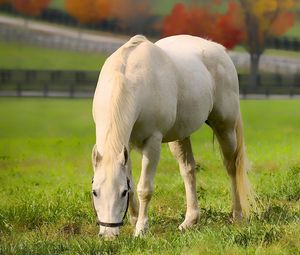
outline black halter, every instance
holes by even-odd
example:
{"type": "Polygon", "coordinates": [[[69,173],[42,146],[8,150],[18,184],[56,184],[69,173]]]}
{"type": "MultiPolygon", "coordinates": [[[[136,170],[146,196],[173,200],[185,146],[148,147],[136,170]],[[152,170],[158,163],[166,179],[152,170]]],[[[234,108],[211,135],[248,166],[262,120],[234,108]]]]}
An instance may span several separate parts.
{"type": "Polygon", "coordinates": [[[128,210],[129,204],[129,193],[131,188],[130,187],[130,181],[128,177],[127,179],[127,189],[128,187],[127,197],[126,208],[121,222],[115,223],[111,223],[103,222],[98,220],[97,223],[97,224],[101,226],[113,228],[115,227],[119,227],[124,225],[124,220],[126,216],[128,210]]]}

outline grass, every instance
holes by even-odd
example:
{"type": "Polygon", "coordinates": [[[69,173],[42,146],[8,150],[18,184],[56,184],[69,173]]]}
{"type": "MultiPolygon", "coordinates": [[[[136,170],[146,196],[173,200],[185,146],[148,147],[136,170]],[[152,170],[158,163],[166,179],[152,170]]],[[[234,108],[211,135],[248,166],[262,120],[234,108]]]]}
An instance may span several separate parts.
{"type": "MultiPolygon", "coordinates": [[[[197,173],[197,191],[202,212],[201,219],[195,228],[182,234],[176,229],[184,217],[184,188],[175,161],[164,144],[161,159],[155,181],[155,193],[150,206],[150,231],[146,237],[136,239],[132,237],[133,228],[127,223],[122,229],[120,238],[113,242],[107,242],[98,238],[94,215],[90,203],[90,193],[92,172],[90,162],[90,154],[95,139],[93,122],[91,116],[91,100],[27,99],[10,99],[0,98],[0,105],[0,200],[0,254],[237,254],[300,254],[300,214],[300,147],[299,128],[300,124],[299,101],[242,101],[241,106],[244,118],[245,134],[248,156],[252,163],[250,178],[254,188],[261,201],[261,212],[254,214],[250,221],[240,225],[229,224],[230,200],[229,184],[217,146],[213,148],[211,131],[206,126],[192,136],[194,154],[199,165],[197,173]]],[[[140,166],[140,156],[136,153],[132,153],[134,178],[137,182],[140,166]]]]}
{"type": "MultiPolygon", "coordinates": [[[[107,55],[99,53],[92,53],[67,51],[63,49],[53,49],[31,45],[23,43],[0,41],[0,69],[28,69],[51,70],[100,70],[107,56],[107,55]]],[[[273,50],[267,49],[264,54],[272,56],[282,56],[290,58],[300,58],[300,53],[280,50],[273,50]]],[[[245,52],[245,49],[241,46],[236,46],[233,51],[241,52],[245,52]]]]}
{"type": "MultiPolygon", "coordinates": [[[[266,49],[263,54],[269,56],[277,56],[289,58],[294,59],[299,59],[300,57],[300,52],[296,51],[281,50],[275,49],[266,49]]],[[[245,48],[243,46],[239,45],[233,48],[235,49],[232,49],[236,52],[247,52],[245,48]]]]}
{"type": "Polygon", "coordinates": [[[8,42],[0,41],[0,69],[19,69],[62,70],[100,70],[100,68],[103,64],[107,56],[104,54],[97,53],[75,52],[70,51],[33,46],[27,44],[12,42],[8,42]]]}
{"type": "MultiPolygon", "coordinates": [[[[284,36],[295,38],[299,38],[300,36],[300,32],[299,34],[300,28],[300,21],[299,16],[296,16],[296,18],[294,26],[290,29],[288,30],[284,36]]],[[[300,8],[298,6],[298,14],[300,8]]],[[[297,13],[296,15],[298,15],[297,13]]]]}

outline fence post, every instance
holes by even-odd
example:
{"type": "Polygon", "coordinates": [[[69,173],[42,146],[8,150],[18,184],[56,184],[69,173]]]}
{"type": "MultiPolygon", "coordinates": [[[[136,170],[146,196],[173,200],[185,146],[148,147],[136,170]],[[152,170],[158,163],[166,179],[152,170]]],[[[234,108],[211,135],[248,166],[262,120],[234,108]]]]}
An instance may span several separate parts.
{"type": "Polygon", "coordinates": [[[17,82],[17,96],[20,97],[22,96],[22,84],[19,80],[19,82],[17,82]]]}
{"type": "Polygon", "coordinates": [[[43,88],[43,95],[44,97],[48,97],[48,90],[49,92],[48,84],[49,83],[45,82],[43,88]]]}
{"type": "Polygon", "coordinates": [[[71,82],[70,85],[69,92],[69,96],[70,98],[74,98],[75,87],[73,82],[71,82]]]}
{"type": "Polygon", "coordinates": [[[289,87],[289,95],[291,99],[294,95],[294,85],[292,81],[289,87]]]}
{"type": "MultiPolygon", "coordinates": [[[[294,96],[294,90],[296,87],[296,91],[299,91],[298,90],[297,87],[299,87],[300,79],[300,73],[295,73],[294,77],[293,86],[292,84],[293,91],[291,92],[293,92],[292,96],[294,96]]],[[[295,93],[298,94],[296,93],[298,92],[295,93]]]]}
{"type": "Polygon", "coordinates": [[[239,87],[241,88],[240,90],[242,94],[244,100],[245,99],[247,98],[247,81],[245,84],[244,80],[248,80],[249,79],[244,77],[247,75],[238,74],[239,87]]]}

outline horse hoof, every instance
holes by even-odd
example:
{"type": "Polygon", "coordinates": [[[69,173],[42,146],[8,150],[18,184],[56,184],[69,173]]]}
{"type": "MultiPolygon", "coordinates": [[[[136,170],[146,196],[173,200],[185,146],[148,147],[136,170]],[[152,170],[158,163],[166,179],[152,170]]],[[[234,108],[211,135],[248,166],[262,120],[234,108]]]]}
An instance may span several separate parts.
{"type": "Polygon", "coordinates": [[[190,228],[196,224],[196,221],[195,223],[189,222],[191,223],[185,222],[184,222],[177,228],[182,232],[183,232],[190,228]]]}
{"type": "Polygon", "coordinates": [[[142,238],[141,237],[145,236],[146,230],[147,229],[138,229],[140,230],[136,229],[135,232],[134,237],[138,238],[138,237],[142,238]]]}
{"type": "Polygon", "coordinates": [[[243,218],[243,214],[242,212],[234,211],[233,211],[232,215],[232,219],[233,223],[238,223],[243,221],[244,217],[243,218]]]}
{"type": "Polygon", "coordinates": [[[178,227],[181,232],[183,232],[195,225],[196,225],[199,219],[199,215],[197,212],[196,216],[191,219],[185,219],[183,223],[178,227]]]}
{"type": "Polygon", "coordinates": [[[181,224],[178,228],[181,232],[185,232],[187,228],[184,224],[181,224]]]}
{"type": "Polygon", "coordinates": [[[141,221],[138,221],[136,224],[135,235],[133,236],[137,237],[141,237],[144,236],[148,228],[148,220],[147,218],[141,221]]]}

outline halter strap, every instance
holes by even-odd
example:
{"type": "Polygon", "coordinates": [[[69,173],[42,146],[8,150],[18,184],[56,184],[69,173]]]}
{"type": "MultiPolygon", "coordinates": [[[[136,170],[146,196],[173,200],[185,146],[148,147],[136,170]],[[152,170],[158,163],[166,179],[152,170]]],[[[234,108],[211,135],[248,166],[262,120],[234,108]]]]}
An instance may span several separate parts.
{"type": "Polygon", "coordinates": [[[122,221],[117,223],[110,223],[98,221],[97,223],[101,226],[114,228],[115,227],[119,227],[124,225],[124,220],[126,216],[128,210],[129,204],[129,197],[130,185],[130,181],[128,177],[127,179],[127,188],[128,186],[127,198],[126,209],[123,216],[122,221]]]}

